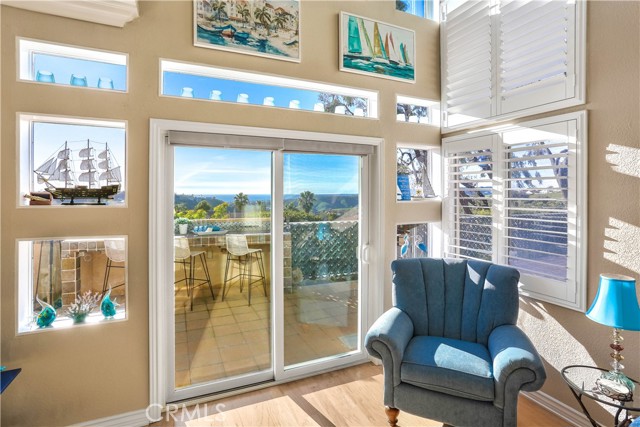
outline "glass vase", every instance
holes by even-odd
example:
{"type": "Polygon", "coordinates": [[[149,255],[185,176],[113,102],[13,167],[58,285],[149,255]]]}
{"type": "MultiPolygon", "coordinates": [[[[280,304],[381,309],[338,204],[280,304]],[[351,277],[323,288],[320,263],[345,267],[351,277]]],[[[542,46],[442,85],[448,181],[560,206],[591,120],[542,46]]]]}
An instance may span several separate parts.
{"type": "Polygon", "coordinates": [[[84,87],[88,87],[87,81],[87,77],[82,75],[80,75],[72,74],[70,80],[70,84],[74,86],[84,87]]]}

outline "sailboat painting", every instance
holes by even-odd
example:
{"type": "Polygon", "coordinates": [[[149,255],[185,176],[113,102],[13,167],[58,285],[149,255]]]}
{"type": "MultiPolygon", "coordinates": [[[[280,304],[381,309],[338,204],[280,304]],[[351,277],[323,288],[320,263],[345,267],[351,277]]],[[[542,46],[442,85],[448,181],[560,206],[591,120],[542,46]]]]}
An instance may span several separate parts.
{"type": "Polygon", "coordinates": [[[344,12],[340,13],[340,70],[407,82],[415,83],[415,35],[414,31],[344,12]]]}

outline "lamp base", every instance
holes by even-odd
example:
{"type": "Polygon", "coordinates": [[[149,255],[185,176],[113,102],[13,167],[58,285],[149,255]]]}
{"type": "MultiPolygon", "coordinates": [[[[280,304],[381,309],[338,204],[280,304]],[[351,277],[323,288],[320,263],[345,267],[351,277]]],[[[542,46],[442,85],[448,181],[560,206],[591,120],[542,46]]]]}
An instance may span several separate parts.
{"type": "Polygon", "coordinates": [[[634,383],[621,372],[611,371],[607,372],[603,372],[600,378],[595,382],[601,392],[610,398],[624,402],[629,401],[633,399],[633,392],[635,387],[634,383]]]}

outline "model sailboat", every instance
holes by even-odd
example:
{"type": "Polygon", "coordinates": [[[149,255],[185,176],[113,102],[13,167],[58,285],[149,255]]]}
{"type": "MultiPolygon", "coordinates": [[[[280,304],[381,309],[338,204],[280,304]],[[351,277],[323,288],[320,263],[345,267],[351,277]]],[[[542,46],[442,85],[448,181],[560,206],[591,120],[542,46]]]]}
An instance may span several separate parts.
{"type": "Polygon", "coordinates": [[[54,199],[69,200],[65,204],[77,204],[75,199],[90,199],[97,200],[93,204],[105,204],[104,200],[113,198],[119,191],[122,178],[121,169],[114,157],[107,143],[103,143],[87,140],[79,150],[73,150],[67,141],[48,159],[40,166],[34,170],[39,184],[46,184],[46,191],[50,193],[54,199]]]}

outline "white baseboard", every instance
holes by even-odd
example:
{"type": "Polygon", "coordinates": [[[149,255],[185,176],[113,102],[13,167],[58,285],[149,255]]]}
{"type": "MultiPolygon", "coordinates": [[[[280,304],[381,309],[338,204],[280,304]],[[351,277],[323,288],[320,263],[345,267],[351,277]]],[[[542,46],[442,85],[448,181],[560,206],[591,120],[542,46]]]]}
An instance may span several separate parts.
{"type": "Polygon", "coordinates": [[[566,421],[575,427],[589,426],[591,424],[587,417],[581,412],[565,404],[545,393],[539,391],[535,392],[524,392],[523,390],[522,395],[566,421]]]}
{"type": "Polygon", "coordinates": [[[70,427],[141,427],[148,426],[150,422],[147,416],[147,411],[143,409],[121,414],[102,418],[75,424],[70,427]]]}

